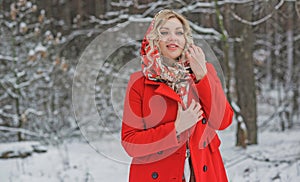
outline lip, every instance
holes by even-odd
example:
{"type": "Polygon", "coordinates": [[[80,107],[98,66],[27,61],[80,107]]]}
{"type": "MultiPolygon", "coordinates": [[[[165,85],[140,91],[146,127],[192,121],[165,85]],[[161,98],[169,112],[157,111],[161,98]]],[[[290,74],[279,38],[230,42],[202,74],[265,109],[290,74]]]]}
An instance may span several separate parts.
{"type": "Polygon", "coordinates": [[[167,44],[166,46],[168,50],[176,50],[180,47],[176,44],[167,44]]]}

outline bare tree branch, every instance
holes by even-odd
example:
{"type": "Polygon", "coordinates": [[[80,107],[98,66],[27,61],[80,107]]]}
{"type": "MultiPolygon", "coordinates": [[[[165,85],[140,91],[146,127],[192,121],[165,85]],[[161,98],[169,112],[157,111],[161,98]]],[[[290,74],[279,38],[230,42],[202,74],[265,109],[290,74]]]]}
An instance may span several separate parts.
{"type": "Polygon", "coordinates": [[[205,28],[197,25],[192,22],[189,22],[192,29],[198,32],[198,33],[211,34],[212,34],[220,38],[221,36],[221,34],[216,30],[212,28],[205,28]]]}
{"type": "Polygon", "coordinates": [[[18,60],[18,58],[17,57],[13,57],[9,56],[0,55],[0,60],[2,61],[6,61],[17,62],[18,60]]]}
{"type": "Polygon", "coordinates": [[[0,100],[2,100],[8,97],[8,94],[6,92],[0,96],[0,100]]]}
{"type": "Polygon", "coordinates": [[[4,88],[7,94],[11,97],[15,99],[17,99],[19,96],[15,93],[9,88],[7,88],[2,80],[1,79],[0,84],[2,87],[3,88],[4,88]]]}
{"type": "Polygon", "coordinates": [[[16,133],[21,133],[32,136],[39,137],[47,138],[47,136],[39,134],[40,133],[33,132],[25,129],[19,128],[10,127],[0,126],[0,131],[6,131],[16,133]]]}
{"type": "Polygon", "coordinates": [[[40,116],[44,114],[43,113],[42,111],[38,111],[32,108],[27,108],[24,112],[26,115],[31,114],[29,113],[40,116]]]}
{"type": "Polygon", "coordinates": [[[260,19],[255,21],[250,21],[246,20],[239,16],[235,13],[232,11],[231,10],[231,15],[237,20],[243,23],[251,26],[255,26],[264,22],[270,18],[271,18],[275,11],[276,10],[277,10],[284,4],[285,0],[281,0],[274,8],[275,10],[271,12],[271,13],[260,19]]]}
{"type": "Polygon", "coordinates": [[[1,108],[0,110],[0,116],[2,116],[8,118],[12,118],[14,120],[18,120],[18,116],[16,114],[12,114],[4,112],[1,108]]]}

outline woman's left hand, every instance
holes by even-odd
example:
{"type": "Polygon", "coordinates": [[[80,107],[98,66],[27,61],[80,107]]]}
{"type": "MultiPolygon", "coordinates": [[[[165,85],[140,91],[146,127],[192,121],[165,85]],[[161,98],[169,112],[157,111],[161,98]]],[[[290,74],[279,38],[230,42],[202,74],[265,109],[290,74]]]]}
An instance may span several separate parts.
{"type": "Polygon", "coordinates": [[[186,51],[186,56],[190,63],[190,66],[192,70],[195,75],[197,81],[201,80],[207,73],[206,63],[205,56],[205,55],[202,49],[199,47],[195,45],[191,45],[188,49],[187,53],[186,51]]]}

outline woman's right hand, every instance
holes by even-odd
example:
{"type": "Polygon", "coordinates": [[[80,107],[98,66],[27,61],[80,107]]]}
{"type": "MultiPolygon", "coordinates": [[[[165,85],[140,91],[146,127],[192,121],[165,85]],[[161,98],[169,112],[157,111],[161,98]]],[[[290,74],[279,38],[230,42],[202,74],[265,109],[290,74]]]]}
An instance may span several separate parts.
{"type": "Polygon", "coordinates": [[[189,107],[185,110],[183,110],[182,106],[178,102],[178,108],[177,117],[175,121],[175,127],[177,134],[178,135],[184,131],[190,128],[203,118],[202,113],[203,115],[203,110],[201,109],[201,105],[193,100],[192,101],[189,107]]]}

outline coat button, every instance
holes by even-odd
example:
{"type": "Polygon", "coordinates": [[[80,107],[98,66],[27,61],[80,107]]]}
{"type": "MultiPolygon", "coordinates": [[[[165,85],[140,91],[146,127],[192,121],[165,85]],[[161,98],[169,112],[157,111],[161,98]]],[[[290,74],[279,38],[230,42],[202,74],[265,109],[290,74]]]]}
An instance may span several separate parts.
{"type": "Polygon", "coordinates": [[[205,149],[206,145],[206,141],[203,142],[203,146],[205,149]]]}
{"type": "Polygon", "coordinates": [[[155,179],[159,178],[158,177],[158,173],[157,172],[153,172],[152,174],[152,178],[155,179]]]}
{"type": "Polygon", "coordinates": [[[205,164],[203,167],[203,171],[205,172],[209,169],[208,168],[205,164]]]}
{"type": "Polygon", "coordinates": [[[207,123],[207,119],[205,118],[202,119],[202,124],[206,124],[207,123]]]}

